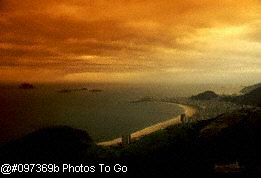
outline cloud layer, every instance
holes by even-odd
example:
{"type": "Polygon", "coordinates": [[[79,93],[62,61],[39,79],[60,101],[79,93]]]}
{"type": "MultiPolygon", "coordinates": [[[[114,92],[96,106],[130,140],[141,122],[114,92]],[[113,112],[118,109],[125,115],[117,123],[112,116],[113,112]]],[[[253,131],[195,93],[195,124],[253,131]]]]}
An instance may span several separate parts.
{"type": "Polygon", "coordinates": [[[195,81],[195,77],[200,81],[220,82],[230,75],[241,76],[245,74],[243,78],[238,79],[238,82],[250,79],[254,81],[260,80],[261,68],[261,2],[257,0],[238,1],[234,0],[201,0],[197,1],[189,0],[161,0],[77,0],[73,1],[65,0],[25,0],[21,1],[11,0],[0,0],[0,80],[19,81],[25,78],[34,81],[97,81],[101,82],[108,81],[126,82],[135,81],[142,76],[147,82],[157,81],[157,77],[161,81],[172,82],[184,79],[188,82],[195,81]],[[174,78],[169,81],[168,76],[174,78]]]}

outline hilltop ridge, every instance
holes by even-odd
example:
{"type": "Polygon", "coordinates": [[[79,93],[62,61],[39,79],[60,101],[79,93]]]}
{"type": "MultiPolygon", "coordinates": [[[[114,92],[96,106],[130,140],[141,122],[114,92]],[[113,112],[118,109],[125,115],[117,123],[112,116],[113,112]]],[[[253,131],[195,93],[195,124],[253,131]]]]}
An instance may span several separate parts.
{"type": "Polygon", "coordinates": [[[190,97],[190,99],[195,100],[210,100],[218,97],[219,95],[218,96],[215,92],[211,91],[207,91],[200,93],[196,95],[190,97]]]}
{"type": "Polygon", "coordinates": [[[244,94],[250,93],[252,91],[256,89],[261,87],[261,82],[253,85],[252,85],[244,87],[240,92],[244,94]]]}

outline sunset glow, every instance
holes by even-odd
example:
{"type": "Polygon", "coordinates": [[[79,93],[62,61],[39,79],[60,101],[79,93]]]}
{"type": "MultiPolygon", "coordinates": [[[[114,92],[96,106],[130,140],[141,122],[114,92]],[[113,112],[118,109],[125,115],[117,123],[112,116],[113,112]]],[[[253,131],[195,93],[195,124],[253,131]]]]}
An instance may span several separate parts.
{"type": "Polygon", "coordinates": [[[261,0],[245,0],[241,1],[233,0],[185,0],[181,1],[175,0],[84,0],[25,0],[21,1],[13,0],[0,0],[0,82],[18,82],[22,81],[37,82],[73,82],[77,81],[131,83],[169,83],[182,82],[186,83],[197,82],[219,83],[226,82],[244,83],[261,81],[261,0]]]}

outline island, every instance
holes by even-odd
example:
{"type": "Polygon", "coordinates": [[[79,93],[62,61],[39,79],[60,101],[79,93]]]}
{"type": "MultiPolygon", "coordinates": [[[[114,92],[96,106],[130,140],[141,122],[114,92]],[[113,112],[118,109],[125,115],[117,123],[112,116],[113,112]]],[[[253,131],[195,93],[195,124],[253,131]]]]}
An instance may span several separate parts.
{"type": "Polygon", "coordinates": [[[30,89],[34,89],[35,88],[32,84],[28,83],[21,83],[23,84],[19,85],[19,89],[30,90],[30,89]]]}
{"type": "Polygon", "coordinates": [[[69,93],[73,90],[65,89],[60,89],[62,90],[58,90],[58,93],[69,93]]]}
{"type": "Polygon", "coordinates": [[[100,92],[104,91],[100,89],[92,89],[88,91],[94,93],[100,92]]]}
{"type": "Polygon", "coordinates": [[[63,89],[56,91],[59,93],[68,93],[82,91],[88,91],[88,88],[83,87],[85,88],[81,88],[69,89],[63,89]]]}

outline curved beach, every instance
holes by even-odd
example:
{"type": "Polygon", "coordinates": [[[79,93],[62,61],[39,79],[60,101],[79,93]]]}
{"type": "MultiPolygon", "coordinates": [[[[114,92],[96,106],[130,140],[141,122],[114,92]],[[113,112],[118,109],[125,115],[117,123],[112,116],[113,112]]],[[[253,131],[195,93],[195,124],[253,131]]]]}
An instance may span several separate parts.
{"type": "MultiPolygon", "coordinates": [[[[159,130],[164,129],[172,125],[175,125],[181,123],[180,118],[180,116],[177,116],[173,118],[159,123],[145,128],[136,132],[132,133],[131,136],[132,140],[135,140],[147,135],[148,135],[159,130]]],[[[180,104],[175,104],[177,105],[183,109],[187,117],[191,117],[197,112],[196,108],[195,108],[191,106],[180,104]]],[[[105,146],[111,146],[116,145],[121,143],[121,138],[117,138],[115,139],[103,142],[98,143],[98,145],[105,146]]],[[[172,104],[174,104],[173,102],[172,104]]]]}

